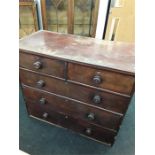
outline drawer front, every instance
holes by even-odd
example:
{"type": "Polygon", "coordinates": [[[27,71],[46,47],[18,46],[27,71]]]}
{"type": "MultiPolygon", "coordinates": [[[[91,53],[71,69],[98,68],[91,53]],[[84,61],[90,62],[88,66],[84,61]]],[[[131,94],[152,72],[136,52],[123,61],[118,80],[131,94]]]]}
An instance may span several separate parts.
{"type": "Polygon", "coordinates": [[[109,90],[120,93],[124,94],[131,95],[132,90],[134,83],[134,77],[127,75],[110,71],[105,70],[101,70],[88,67],[71,63],[69,63],[68,66],[68,79],[73,81],[82,83],[93,86],[109,90]]]}
{"type": "Polygon", "coordinates": [[[124,97],[108,93],[83,86],[78,85],[67,82],[67,84],[65,81],[52,78],[50,78],[46,76],[39,75],[31,72],[25,71],[22,69],[20,69],[20,81],[26,85],[38,88],[42,90],[44,90],[64,96],[78,100],[94,106],[102,108],[116,112],[123,114],[126,110],[128,106],[129,102],[129,98],[124,97]],[[43,87],[39,88],[37,84],[38,81],[42,80],[43,80],[45,84],[43,87]],[[100,100],[98,99],[94,99],[97,94],[100,98],[100,100]]]}
{"type": "Polygon", "coordinates": [[[66,128],[70,129],[77,132],[81,134],[97,140],[103,142],[110,144],[111,144],[114,142],[114,138],[116,134],[116,133],[97,126],[91,124],[86,121],[81,121],[83,120],[76,119],[67,115],[60,113],[57,112],[53,110],[49,110],[48,108],[44,107],[44,108],[40,105],[34,104],[30,102],[26,102],[29,114],[30,115],[34,116],[43,120],[45,120],[49,122],[63,127],[66,128]]]}
{"type": "Polygon", "coordinates": [[[34,104],[41,104],[43,108],[44,107],[47,107],[45,108],[53,110],[55,111],[64,113],[75,118],[85,120],[93,124],[96,124],[110,129],[117,130],[119,127],[122,117],[118,115],[95,108],[82,104],[79,103],[72,100],[70,100],[60,97],[47,93],[41,91],[33,90],[35,89],[30,89],[26,87],[24,87],[24,94],[27,100],[31,101],[34,104]]]}
{"type": "Polygon", "coordinates": [[[40,56],[29,54],[24,53],[20,52],[20,58],[19,56],[20,63],[20,67],[21,67],[32,70],[38,72],[47,74],[58,77],[63,78],[64,78],[65,65],[66,64],[62,61],[51,59],[45,58],[40,56]]]}

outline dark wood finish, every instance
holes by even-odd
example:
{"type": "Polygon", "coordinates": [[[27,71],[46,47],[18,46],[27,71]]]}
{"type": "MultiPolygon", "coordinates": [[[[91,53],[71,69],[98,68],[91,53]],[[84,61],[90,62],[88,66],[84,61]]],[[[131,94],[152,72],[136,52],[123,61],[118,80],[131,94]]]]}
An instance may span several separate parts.
{"type": "Polygon", "coordinates": [[[68,19],[67,17],[68,21],[68,26],[67,29],[68,27],[68,32],[69,34],[73,34],[74,32],[74,0],[68,0],[68,8],[67,13],[68,19]]]}
{"type": "Polygon", "coordinates": [[[65,82],[62,80],[60,80],[52,78],[27,71],[22,69],[21,71],[20,69],[20,79],[23,84],[33,87],[38,88],[37,86],[37,82],[41,79],[41,80],[45,81],[45,87],[40,88],[43,90],[44,90],[57,94],[64,96],[70,97],[70,98],[78,100],[83,102],[109,110],[120,113],[124,114],[128,106],[129,98],[127,98],[116,95],[110,93],[104,92],[90,88],[70,83],[71,82],[65,82]],[[95,95],[100,95],[101,99],[101,103],[96,104],[93,99],[95,95]]]}
{"type": "Polygon", "coordinates": [[[40,104],[40,100],[41,98],[45,98],[46,102],[47,103],[43,105],[48,109],[50,109],[55,111],[64,113],[70,116],[77,118],[77,119],[86,120],[94,124],[97,124],[109,129],[118,130],[121,120],[122,117],[118,115],[95,108],[91,107],[87,105],[81,104],[77,102],[67,99],[63,98],[50,94],[25,87],[24,88],[23,90],[25,95],[26,100],[31,101],[33,105],[34,104],[40,104]]]}
{"type": "Polygon", "coordinates": [[[20,66],[25,68],[28,69],[42,73],[48,74],[54,76],[58,77],[63,78],[65,77],[64,73],[65,67],[64,68],[65,63],[63,61],[51,59],[45,58],[43,57],[30,54],[22,53],[21,51],[19,59],[20,61],[20,66]],[[40,63],[40,67],[38,69],[35,65],[36,62],[40,63]]]}
{"type": "Polygon", "coordinates": [[[132,76],[126,75],[119,73],[105,70],[101,70],[84,66],[71,63],[69,63],[68,66],[68,80],[71,80],[77,82],[83,83],[97,87],[98,87],[110,90],[121,93],[124,93],[128,95],[131,95],[133,84],[134,86],[134,77],[132,76]]]}
{"type": "Polygon", "coordinates": [[[59,113],[53,110],[49,110],[48,108],[43,107],[40,105],[34,104],[30,102],[27,102],[27,104],[29,115],[31,115],[41,119],[55,124],[70,129],[79,133],[83,135],[88,136],[91,138],[95,139],[99,141],[104,142],[110,145],[113,143],[116,132],[110,131],[106,129],[98,127],[99,126],[93,125],[91,124],[86,121],[77,119],[74,118],[69,116],[62,113],[59,113]],[[87,129],[89,128],[91,131],[92,132],[88,134],[87,129]]]}
{"type": "Polygon", "coordinates": [[[98,16],[99,4],[100,3],[99,0],[95,0],[95,7],[92,20],[93,20],[92,23],[93,23],[92,28],[91,37],[94,37],[95,39],[96,31],[97,24],[98,18],[98,16]]]}
{"type": "Polygon", "coordinates": [[[110,70],[111,71],[115,70],[117,72],[128,74],[134,76],[134,44],[130,43],[114,42],[113,43],[108,41],[99,40],[91,38],[73,35],[69,35],[65,34],[46,31],[38,31],[38,33],[36,33],[31,36],[20,41],[19,48],[21,51],[25,51],[30,53],[34,53],[36,55],[42,55],[51,58],[55,58],[74,62],[88,65],[92,67],[98,67],[102,69],[110,70]]]}
{"type": "Polygon", "coordinates": [[[48,29],[47,21],[46,12],[46,0],[41,0],[41,7],[42,17],[43,29],[46,30],[48,29]]]}
{"type": "Polygon", "coordinates": [[[132,44],[113,42],[109,42],[71,35],[62,34],[45,31],[41,31],[21,40],[19,45],[20,49],[20,80],[29,115],[40,120],[59,126],[70,129],[79,133],[82,135],[107,144],[112,145],[116,136],[127,109],[134,90],[134,45],[132,44]]]}

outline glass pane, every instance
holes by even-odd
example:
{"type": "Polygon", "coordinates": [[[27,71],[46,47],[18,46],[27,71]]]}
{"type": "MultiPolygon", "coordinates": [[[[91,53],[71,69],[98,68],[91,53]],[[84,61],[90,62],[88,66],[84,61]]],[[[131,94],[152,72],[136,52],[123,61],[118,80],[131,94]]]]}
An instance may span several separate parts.
{"type": "Polygon", "coordinates": [[[67,0],[46,0],[46,6],[47,18],[48,30],[54,31],[67,33],[67,0]]]}
{"type": "Polygon", "coordinates": [[[60,25],[59,26],[59,32],[63,33],[67,33],[67,25],[62,25],[64,24],[60,25]]]}
{"type": "Polygon", "coordinates": [[[19,38],[21,38],[34,32],[35,32],[35,28],[34,25],[22,25],[22,26],[19,31],[19,38]]]}
{"type": "Polygon", "coordinates": [[[27,6],[20,6],[19,10],[20,22],[23,24],[29,25],[33,25],[34,23],[33,17],[32,8],[27,6]]]}
{"type": "Polygon", "coordinates": [[[21,38],[34,32],[35,32],[34,20],[32,11],[32,7],[26,6],[20,6],[19,9],[19,28],[20,26],[19,34],[20,36],[19,37],[21,38]]]}
{"type": "Polygon", "coordinates": [[[74,34],[79,35],[85,36],[89,36],[89,33],[90,25],[85,25],[87,24],[83,25],[74,25],[74,34]]]}
{"type": "MultiPolygon", "coordinates": [[[[59,24],[58,28],[60,33],[67,33],[67,25],[60,24],[62,25],[59,24]]],[[[56,33],[57,29],[57,25],[48,25],[48,30],[51,31],[55,31],[56,33]]]]}
{"type": "Polygon", "coordinates": [[[48,30],[51,31],[57,31],[57,25],[48,25],[48,30]]]}
{"type": "Polygon", "coordinates": [[[90,36],[90,30],[92,22],[92,13],[94,6],[94,1],[92,0],[75,0],[74,5],[75,5],[74,8],[74,34],[77,34],[86,36],[90,36]]]}

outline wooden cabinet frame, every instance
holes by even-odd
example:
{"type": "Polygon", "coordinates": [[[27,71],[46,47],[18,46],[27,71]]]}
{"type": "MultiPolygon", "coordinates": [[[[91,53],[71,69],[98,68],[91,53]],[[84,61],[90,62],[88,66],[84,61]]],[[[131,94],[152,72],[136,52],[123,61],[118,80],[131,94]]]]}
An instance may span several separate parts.
{"type": "MultiPolygon", "coordinates": [[[[68,33],[73,34],[74,30],[74,0],[67,0],[68,4],[67,13],[68,18],[67,19],[67,29],[68,33]]],[[[91,37],[95,37],[96,32],[97,20],[98,16],[99,0],[95,0],[95,3],[94,14],[92,15],[93,17],[92,25],[93,29],[91,35],[90,33],[91,37]]],[[[43,29],[48,30],[47,18],[46,5],[46,0],[41,0],[41,4],[42,16],[43,25],[43,29]]]]}

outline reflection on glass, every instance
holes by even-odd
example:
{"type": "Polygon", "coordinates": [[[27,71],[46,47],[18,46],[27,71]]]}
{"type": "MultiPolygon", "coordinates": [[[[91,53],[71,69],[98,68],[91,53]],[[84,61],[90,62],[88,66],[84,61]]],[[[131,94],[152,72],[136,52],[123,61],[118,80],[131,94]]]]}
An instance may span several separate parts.
{"type": "Polygon", "coordinates": [[[74,7],[75,5],[74,10],[74,34],[82,35],[86,36],[90,36],[91,29],[92,23],[92,14],[94,7],[94,1],[92,0],[75,0],[74,3],[74,7]]]}
{"type": "Polygon", "coordinates": [[[27,6],[20,6],[19,11],[19,28],[20,26],[19,34],[20,36],[18,37],[22,38],[22,37],[27,35],[30,34],[35,31],[34,20],[32,10],[32,8],[27,6]]]}
{"type": "Polygon", "coordinates": [[[46,0],[46,4],[47,18],[48,30],[54,31],[58,32],[67,33],[67,0],[46,0]]]}
{"type": "Polygon", "coordinates": [[[43,10],[45,14],[46,18],[42,21],[44,21],[45,29],[52,31],[60,32],[65,33],[70,33],[87,36],[94,36],[95,34],[97,17],[98,11],[97,12],[99,0],[46,0],[44,4],[43,2],[43,10]]]}

